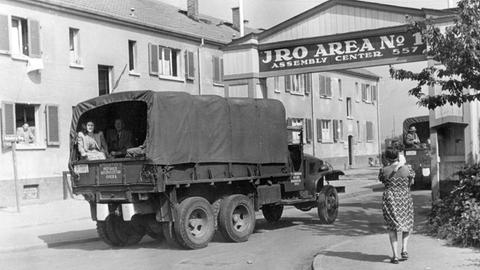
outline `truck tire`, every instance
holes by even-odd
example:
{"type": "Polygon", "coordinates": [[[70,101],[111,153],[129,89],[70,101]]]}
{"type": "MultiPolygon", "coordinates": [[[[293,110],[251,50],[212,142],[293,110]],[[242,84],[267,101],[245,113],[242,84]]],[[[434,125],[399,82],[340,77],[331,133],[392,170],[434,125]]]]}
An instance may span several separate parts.
{"type": "Polygon", "coordinates": [[[262,208],[262,212],[265,219],[269,222],[277,222],[281,218],[283,211],[283,205],[279,205],[271,204],[269,205],[263,205],[262,208]]]}
{"type": "Polygon", "coordinates": [[[218,226],[220,231],[227,241],[236,242],[243,242],[248,240],[254,229],[255,225],[255,213],[252,201],[247,196],[238,194],[239,195],[231,195],[223,199],[220,206],[220,210],[218,216],[218,226]]]}
{"type": "Polygon", "coordinates": [[[119,241],[121,246],[127,246],[136,244],[141,241],[141,240],[145,234],[145,228],[132,219],[132,221],[124,221],[121,216],[114,215],[110,215],[111,221],[107,225],[107,232],[110,226],[111,230],[119,241]]]}
{"type": "Polygon", "coordinates": [[[179,244],[184,247],[190,249],[197,249],[206,247],[213,237],[215,232],[214,215],[211,204],[205,199],[201,197],[191,197],[185,199],[177,206],[176,213],[176,222],[174,222],[174,230],[179,244]]]}
{"type": "Polygon", "coordinates": [[[162,230],[162,234],[166,241],[167,245],[173,248],[180,248],[179,242],[175,232],[174,229],[174,223],[172,222],[162,222],[162,226],[161,224],[162,230]]]}
{"type": "Polygon", "coordinates": [[[97,221],[97,232],[101,240],[105,242],[106,244],[111,246],[114,247],[122,246],[123,245],[121,241],[118,238],[113,230],[113,226],[111,225],[113,216],[115,215],[111,214],[110,215],[109,214],[105,220],[106,221],[97,221]]]}
{"type": "Polygon", "coordinates": [[[335,221],[338,214],[338,195],[336,190],[332,185],[327,185],[322,188],[319,194],[317,202],[317,207],[319,219],[322,224],[331,224],[335,221]]]}
{"type": "Polygon", "coordinates": [[[150,221],[145,227],[146,234],[150,237],[156,240],[162,240],[165,238],[163,233],[162,230],[162,225],[159,223],[155,221],[150,221]]]}

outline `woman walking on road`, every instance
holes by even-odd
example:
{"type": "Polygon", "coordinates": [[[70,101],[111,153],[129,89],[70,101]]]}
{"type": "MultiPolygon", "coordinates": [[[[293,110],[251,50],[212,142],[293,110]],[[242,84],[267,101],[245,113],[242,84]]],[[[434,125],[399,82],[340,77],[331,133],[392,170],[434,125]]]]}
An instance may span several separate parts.
{"type": "Polygon", "coordinates": [[[402,246],[401,259],[405,260],[408,259],[407,245],[409,236],[413,228],[413,201],[410,192],[410,186],[413,182],[415,174],[409,165],[405,165],[399,162],[399,153],[397,149],[393,148],[388,148],[383,155],[386,163],[379,173],[379,179],[385,186],[385,190],[383,194],[382,203],[383,216],[388,230],[393,255],[390,262],[395,264],[399,263],[397,244],[397,232],[402,232],[402,246]]]}

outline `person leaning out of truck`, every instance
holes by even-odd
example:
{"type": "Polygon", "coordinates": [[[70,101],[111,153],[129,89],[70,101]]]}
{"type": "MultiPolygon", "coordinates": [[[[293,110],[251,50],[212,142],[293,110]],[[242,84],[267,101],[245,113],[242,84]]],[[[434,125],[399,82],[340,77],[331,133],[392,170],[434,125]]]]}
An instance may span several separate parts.
{"type": "Polygon", "coordinates": [[[415,126],[411,126],[409,129],[405,139],[405,144],[407,147],[408,148],[419,148],[421,147],[419,138],[417,134],[416,135],[416,130],[415,126]]]}
{"type": "Polygon", "coordinates": [[[88,120],[85,124],[82,124],[82,130],[78,134],[77,139],[78,149],[82,159],[91,160],[97,160],[106,159],[108,155],[108,149],[106,141],[102,132],[95,133],[95,125],[93,121],[88,120]]]}

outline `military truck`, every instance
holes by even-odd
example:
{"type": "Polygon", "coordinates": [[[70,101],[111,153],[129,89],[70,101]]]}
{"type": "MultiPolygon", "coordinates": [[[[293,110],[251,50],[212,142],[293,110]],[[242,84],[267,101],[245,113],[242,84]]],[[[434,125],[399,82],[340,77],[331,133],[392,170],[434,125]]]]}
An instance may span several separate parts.
{"type": "Polygon", "coordinates": [[[430,139],[429,115],[423,116],[411,117],[404,120],[403,125],[403,135],[405,148],[404,153],[407,164],[410,164],[415,172],[414,187],[417,188],[424,188],[428,189],[431,188],[431,174],[430,169],[431,165],[430,146],[429,137],[430,139]],[[414,126],[420,142],[416,147],[409,146],[406,142],[406,137],[411,126],[414,126]]]}
{"type": "Polygon", "coordinates": [[[71,150],[69,163],[74,193],[83,195],[90,205],[92,220],[96,221],[98,234],[104,242],[112,246],[124,246],[138,243],[145,234],[157,239],[164,239],[172,245],[193,249],[206,247],[218,229],[227,241],[238,242],[246,241],[255,228],[255,211],[261,210],[267,222],[275,222],[281,218],[284,206],[290,205],[306,212],[317,206],[320,223],[334,223],[338,212],[338,190],[327,182],[336,179],[344,172],[333,169],[328,163],[303,153],[302,129],[297,127],[287,127],[284,107],[280,101],[265,99],[237,98],[225,98],[217,96],[196,96],[180,92],[128,91],[97,97],[80,103],[74,108],[70,134],[71,150]],[[97,130],[106,132],[116,118],[121,118],[132,133],[136,145],[146,145],[144,155],[100,160],[85,160],[80,157],[77,145],[77,137],[82,125],[88,121],[93,121],[97,130]]]}

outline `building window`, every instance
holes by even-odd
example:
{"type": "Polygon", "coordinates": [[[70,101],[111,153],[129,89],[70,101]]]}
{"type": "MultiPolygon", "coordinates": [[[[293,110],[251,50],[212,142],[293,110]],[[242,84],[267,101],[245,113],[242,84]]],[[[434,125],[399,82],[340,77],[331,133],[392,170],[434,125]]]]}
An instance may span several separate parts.
{"type": "Polygon", "coordinates": [[[353,116],[352,111],[352,102],[351,97],[347,97],[346,100],[346,106],[347,114],[347,118],[351,118],[353,116]]]}
{"type": "Polygon", "coordinates": [[[343,121],[341,120],[333,120],[333,141],[336,142],[341,142],[344,140],[343,137],[343,121]]]}
{"type": "Polygon", "coordinates": [[[357,141],[359,142],[363,141],[361,139],[361,133],[362,135],[361,130],[361,128],[360,121],[358,121],[356,122],[357,126],[357,141]]]}
{"type": "Polygon", "coordinates": [[[58,106],[54,105],[44,105],[46,118],[42,117],[40,111],[42,106],[38,104],[31,104],[7,102],[2,102],[2,128],[4,137],[16,138],[18,144],[18,148],[32,148],[45,147],[45,137],[41,130],[47,129],[47,145],[59,145],[58,120],[58,106]],[[46,119],[42,125],[41,119],[46,119]]]}
{"type": "Polygon", "coordinates": [[[280,93],[280,78],[279,76],[275,76],[274,78],[273,76],[273,84],[274,92],[276,93],[280,93]]]}
{"type": "Polygon", "coordinates": [[[166,47],[163,47],[159,46],[159,75],[175,77],[179,76],[178,75],[178,58],[179,50],[174,49],[166,47]]]}
{"type": "Polygon", "coordinates": [[[137,42],[133,40],[128,40],[128,44],[129,62],[129,70],[130,72],[134,72],[136,70],[137,66],[137,42]]]}
{"type": "Polygon", "coordinates": [[[326,77],[322,75],[319,75],[319,93],[320,97],[329,98],[333,97],[332,96],[332,88],[331,79],[330,77],[326,77]]]}
{"type": "Polygon", "coordinates": [[[374,134],[373,123],[369,121],[366,121],[366,138],[367,142],[371,142],[374,141],[374,134]]]}
{"type": "Polygon", "coordinates": [[[11,20],[10,43],[11,50],[11,54],[15,56],[19,56],[40,57],[41,54],[40,49],[40,27],[38,21],[32,20],[28,20],[24,18],[14,17],[12,16],[11,20]]]}
{"type": "Polygon", "coordinates": [[[22,18],[12,17],[11,26],[11,35],[12,39],[11,44],[12,48],[11,49],[13,55],[22,55],[29,56],[28,39],[28,27],[27,20],[22,18]]]}
{"type": "Polygon", "coordinates": [[[114,69],[110,66],[98,65],[98,72],[99,92],[99,96],[108,94],[111,92],[112,86],[112,69],[114,69]]]}
{"type": "Polygon", "coordinates": [[[317,119],[317,141],[320,142],[333,142],[331,120],[317,119]]]}
{"type": "Polygon", "coordinates": [[[355,98],[356,102],[360,102],[360,99],[361,97],[359,83],[357,82],[355,82],[355,98]]]}
{"type": "Polygon", "coordinates": [[[302,95],[307,94],[307,95],[311,93],[312,83],[311,78],[311,74],[297,74],[295,75],[289,75],[285,76],[285,92],[289,92],[293,94],[302,95]]]}
{"type": "MultiPolygon", "coordinates": [[[[287,121],[287,125],[292,127],[296,127],[299,126],[303,127],[304,121],[304,119],[300,118],[288,118],[287,121]]],[[[300,139],[299,134],[298,132],[289,132],[289,136],[291,136],[291,141],[293,144],[297,144],[300,143],[300,139]]]]}
{"type": "Polygon", "coordinates": [[[81,64],[79,46],[80,45],[79,40],[79,29],[71,28],[69,28],[69,41],[70,59],[70,63],[73,64],[81,64]]]}
{"type": "Polygon", "coordinates": [[[223,59],[217,56],[213,56],[213,82],[216,84],[222,84],[223,82],[223,59]]]}
{"type": "MultiPolygon", "coordinates": [[[[372,95],[373,93],[372,86],[368,84],[362,84],[362,101],[366,102],[367,103],[371,103],[372,101],[372,95]]],[[[375,98],[376,100],[376,97],[375,98]]]]}

